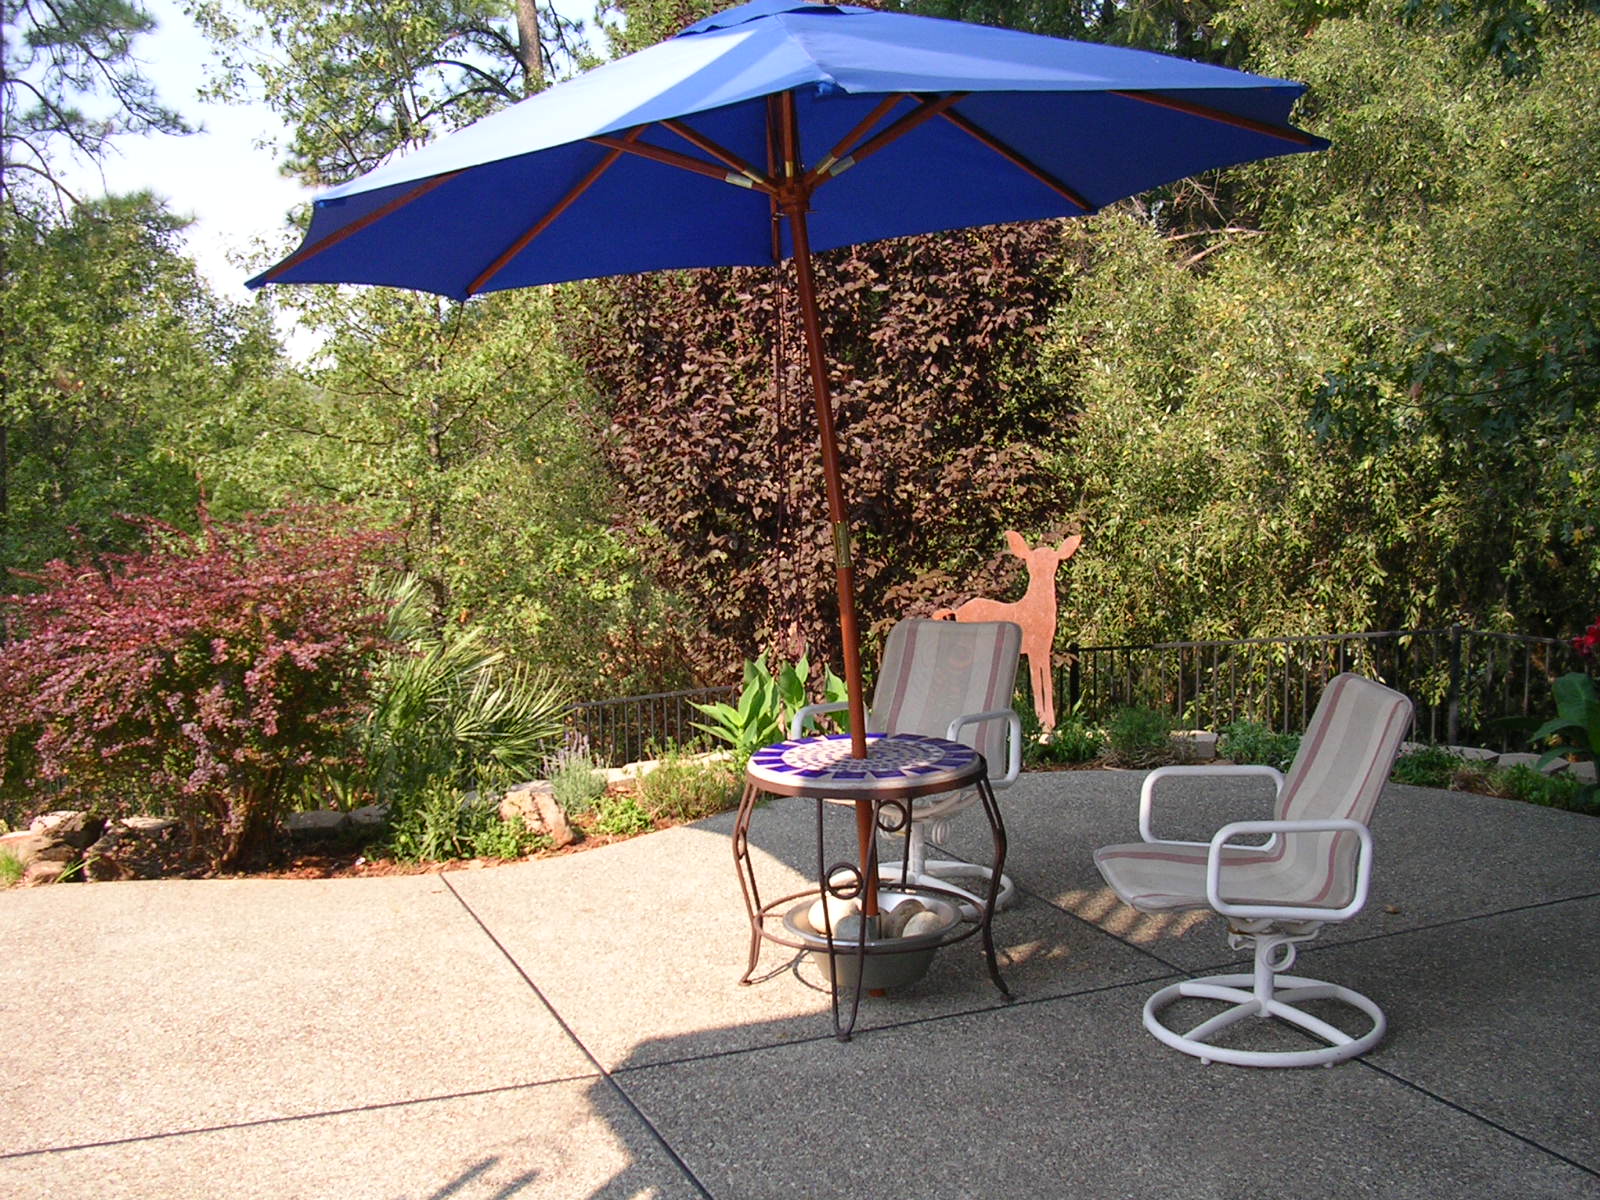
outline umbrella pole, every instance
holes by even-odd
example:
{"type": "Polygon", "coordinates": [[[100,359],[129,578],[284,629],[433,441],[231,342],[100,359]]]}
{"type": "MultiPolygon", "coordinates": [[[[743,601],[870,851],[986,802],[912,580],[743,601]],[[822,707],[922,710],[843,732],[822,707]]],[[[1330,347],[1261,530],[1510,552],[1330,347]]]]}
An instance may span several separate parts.
{"type": "MultiPolygon", "coordinates": [[[[797,278],[797,290],[814,394],[834,547],[840,626],[849,709],[852,756],[866,758],[864,698],[855,607],[849,531],[834,428],[831,394],[826,370],[805,213],[806,203],[803,197],[781,205],[790,226],[797,278]]],[[[873,816],[869,802],[856,802],[856,824],[864,883],[862,914],[869,917],[878,914],[878,884],[871,854],[874,839],[873,816]]]]}

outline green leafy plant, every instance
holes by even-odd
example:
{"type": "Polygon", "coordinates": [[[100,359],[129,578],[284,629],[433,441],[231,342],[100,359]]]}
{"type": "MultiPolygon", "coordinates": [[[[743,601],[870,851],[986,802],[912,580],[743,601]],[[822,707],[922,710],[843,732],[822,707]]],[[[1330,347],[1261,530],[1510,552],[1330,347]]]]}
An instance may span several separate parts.
{"type": "Polygon", "coordinates": [[[1171,741],[1171,720],[1166,714],[1145,707],[1124,707],[1117,710],[1107,727],[1108,757],[1113,765],[1135,768],[1153,766],[1170,761],[1173,756],[1171,741]]]}
{"type": "MultiPolygon", "coordinates": [[[[1542,768],[1559,757],[1594,763],[1600,744],[1600,700],[1594,679],[1586,674],[1574,672],[1557,678],[1551,686],[1558,714],[1534,731],[1532,737],[1535,742],[1560,734],[1564,744],[1548,749],[1537,764],[1542,768]]],[[[1583,786],[1580,796],[1581,803],[1590,804],[1596,795],[1596,785],[1592,783],[1583,786]]]]}
{"type": "Polygon", "coordinates": [[[1044,730],[1032,705],[1031,696],[1025,688],[1014,697],[1013,706],[1019,717],[1023,742],[1023,762],[1025,767],[1080,763],[1092,761],[1100,756],[1104,749],[1105,741],[1103,731],[1091,725],[1083,714],[1081,705],[1067,708],[1062,712],[1055,730],[1044,730]]]}
{"type": "Polygon", "coordinates": [[[491,819],[483,820],[472,833],[472,857],[507,860],[522,858],[553,846],[553,841],[549,836],[529,827],[521,817],[502,819],[494,812],[491,819]]]}
{"type": "Polygon", "coordinates": [[[560,737],[569,703],[563,688],[547,675],[512,667],[503,651],[491,645],[482,626],[437,625],[428,609],[423,586],[414,575],[396,577],[381,590],[388,605],[388,638],[398,648],[381,659],[374,673],[372,709],[359,729],[353,770],[362,789],[402,810],[437,778],[460,790],[487,790],[504,783],[534,777],[552,743],[560,737]]]}
{"type": "Polygon", "coordinates": [[[1301,735],[1297,733],[1281,733],[1271,730],[1264,723],[1248,720],[1237,720],[1222,728],[1218,751],[1234,763],[1268,765],[1280,771],[1287,770],[1299,748],[1301,735]]]}
{"type": "Polygon", "coordinates": [[[0,888],[7,888],[17,885],[25,871],[25,866],[20,858],[8,851],[0,851],[0,888]]]}
{"type": "Polygon", "coordinates": [[[1552,775],[1525,765],[1518,765],[1491,773],[1489,784],[1494,794],[1541,806],[1583,812],[1600,812],[1600,807],[1594,803],[1592,789],[1587,789],[1579,779],[1565,773],[1552,775]]]}
{"type": "Polygon", "coordinates": [[[590,813],[606,793],[607,782],[599,761],[585,750],[580,749],[564,750],[546,760],[545,771],[557,802],[569,818],[590,813]]]}
{"type": "Polygon", "coordinates": [[[1041,732],[1024,749],[1024,761],[1030,765],[1075,764],[1093,761],[1101,755],[1105,742],[1100,732],[1074,716],[1060,722],[1055,729],[1041,732]]]}
{"type": "Polygon", "coordinates": [[[1426,787],[1448,788],[1466,761],[1443,746],[1432,745],[1401,755],[1396,759],[1390,778],[1397,783],[1426,787]]]}
{"type": "MultiPolygon", "coordinates": [[[[806,655],[774,675],[769,668],[764,654],[744,665],[744,687],[736,706],[721,702],[693,706],[709,719],[709,723],[695,722],[694,726],[731,746],[735,770],[741,774],[752,753],[764,746],[785,739],[794,714],[808,702],[807,685],[812,670],[806,655]]],[[[844,682],[825,666],[822,684],[823,703],[841,702],[846,698],[844,682]]]]}
{"type": "Polygon", "coordinates": [[[736,804],[740,793],[740,775],[727,760],[696,759],[673,753],[666,756],[655,770],[641,777],[638,784],[638,798],[642,807],[659,819],[675,823],[689,822],[727,810],[736,804]]]}
{"type": "Polygon", "coordinates": [[[496,802],[483,799],[474,793],[463,793],[441,777],[429,781],[392,822],[385,848],[394,858],[407,862],[433,862],[464,858],[518,858],[550,846],[549,836],[530,830],[520,818],[501,819],[496,802]]]}
{"type": "Polygon", "coordinates": [[[595,807],[594,827],[597,832],[613,836],[626,837],[650,831],[654,828],[654,822],[633,794],[606,794],[595,807]]]}

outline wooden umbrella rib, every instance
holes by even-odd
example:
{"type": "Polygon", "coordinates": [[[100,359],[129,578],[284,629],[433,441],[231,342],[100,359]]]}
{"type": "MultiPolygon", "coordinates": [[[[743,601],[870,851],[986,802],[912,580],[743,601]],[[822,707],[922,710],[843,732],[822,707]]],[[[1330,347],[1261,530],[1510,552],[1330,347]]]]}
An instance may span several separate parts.
{"type": "Polygon", "coordinates": [[[1109,94],[1149,104],[1272,137],[1295,144],[1309,147],[1317,145],[1320,139],[1292,127],[1274,125],[1196,103],[1151,92],[1112,90],[1109,94]]]}
{"type": "Polygon", "coordinates": [[[856,125],[845,137],[841,139],[811,173],[812,177],[819,177],[829,171],[833,164],[850,156],[849,149],[857,140],[867,134],[890,111],[902,101],[908,98],[907,93],[898,93],[884,97],[861,122],[856,125]]]}
{"type": "MultiPolygon", "coordinates": [[[[851,152],[848,157],[857,163],[908,133],[934,117],[945,113],[955,104],[966,98],[969,93],[952,93],[935,99],[918,97],[919,107],[906,114],[851,152]]],[[[807,183],[814,185],[820,177],[816,170],[807,175],[807,183]]]]}
{"type": "Polygon", "coordinates": [[[1085,197],[1038,166],[1021,154],[961,114],[947,110],[942,113],[945,119],[973,137],[988,148],[1067,200],[1085,213],[1093,212],[1094,207],[1085,197]]]}
{"type": "MultiPolygon", "coordinates": [[[[478,295],[494,277],[557,219],[614,164],[624,151],[618,148],[613,148],[585,174],[579,182],[468,285],[468,295],[478,295]]],[[[643,127],[637,127],[626,134],[622,140],[630,143],[643,134],[643,127]]]]}
{"type": "Polygon", "coordinates": [[[743,176],[723,166],[647,143],[629,141],[625,139],[602,135],[588,138],[590,142],[721,181],[750,187],[761,192],[771,192],[772,185],[764,181],[743,176]]]}
{"type": "Polygon", "coordinates": [[[792,181],[797,177],[799,170],[798,121],[794,93],[790,90],[782,93],[778,100],[781,154],[783,161],[783,181],[792,181]]]}
{"type": "Polygon", "coordinates": [[[292,255],[263,275],[263,282],[274,282],[289,269],[302,264],[419,198],[435,188],[455,178],[464,172],[458,170],[436,176],[426,180],[379,208],[329,234],[313,244],[292,255]]]}
{"type": "Polygon", "coordinates": [[[763,175],[737,155],[677,119],[660,120],[659,124],[754,183],[770,184],[770,178],[763,175]]]}
{"type": "MultiPolygon", "coordinates": [[[[780,179],[780,156],[778,127],[780,122],[780,105],[776,95],[768,95],[766,99],[766,145],[768,165],[768,177],[774,180],[780,179]]],[[[775,189],[769,196],[771,224],[772,262],[776,264],[782,262],[782,215],[775,189]]]]}

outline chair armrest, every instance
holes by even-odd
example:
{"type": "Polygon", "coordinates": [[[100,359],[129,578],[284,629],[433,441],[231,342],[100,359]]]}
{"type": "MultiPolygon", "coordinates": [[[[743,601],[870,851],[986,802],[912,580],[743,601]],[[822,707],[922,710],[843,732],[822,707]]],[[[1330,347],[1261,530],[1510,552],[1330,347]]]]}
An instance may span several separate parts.
{"type": "Polygon", "coordinates": [[[1151,827],[1154,789],[1157,782],[1170,777],[1227,776],[1258,776],[1273,779],[1275,795],[1281,792],[1283,785],[1283,775],[1274,768],[1263,765],[1183,765],[1159,767],[1149,773],[1143,782],[1140,795],[1139,828],[1141,839],[1146,842],[1166,841],[1179,845],[1204,846],[1210,843],[1193,841],[1185,842],[1157,838],[1151,827]]]}
{"type": "Polygon", "coordinates": [[[1007,723],[1007,760],[1005,773],[1001,777],[988,780],[993,788],[1004,788],[1013,783],[1020,774],[1022,746],[1020,719],[1015,711],[1010,708],[960,716],[950,723],[946,737],[951,741],[962,741],[958,734],[965,726],[1003,718],[1007,723]]]}
{"type": "Polygon", "coordinates": [[[849,706],[848,701],[805,705],[797,711],[792,719],[789,733],[790,739],[796,739],[802,736],[804,725],[815,717],[830,713],[846,711],[849,706]]]}
{"type": "Polygon", "coordinates": [[[1364,824],[1348,819],[1261,821],[1243,821],[1230,823],[1217,832],[1210,841],[1207,862],[1206,886],[1208,903],[1219,914],[1237,918],[1320,921],[1341,921],[1353,916],[1363,908],[1368,896],[1371,867],[1372,844],[1370,832],[1364,824]],[[1356,834],[1359,840],[1355,894],[1349,904],[1337,909],[1264,903],[1252,904],[1235,904],[1222,900],[1219,891],[1221,853],[1225,845],[1235,837],[1240,835],[1310,833],[1318,832],[1348,832],[1356,834]]]}

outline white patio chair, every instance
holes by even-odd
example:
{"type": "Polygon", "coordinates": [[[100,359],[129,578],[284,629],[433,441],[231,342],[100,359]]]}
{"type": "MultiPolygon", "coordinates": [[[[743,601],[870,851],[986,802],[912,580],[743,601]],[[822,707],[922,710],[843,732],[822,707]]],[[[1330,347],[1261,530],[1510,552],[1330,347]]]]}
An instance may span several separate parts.
{"type": "MultiPolygon", "coordinates": [[[[894,626],[888,638],[867,719],[868,731],[944,737],[971,746],[987,759],[990,785],[997,790],[1013,784],[1021,769],[1021,723],[1011,704],[1016,684],[1022,633],[1016,623],[905,619],[894,626]]],[[[944,887],[966,897],[962,915],[974,920],[988,890],[992,869],[978,864],[926,858],[926,843],[947,837],[949,819],[978,801],[973,790],[916,799],[907,833],[906,861],[880,864],[880,880],[898,883],[907,864],[909,882],[944,887]],[[974,887],[962,887],[956,880],[970,880],[974,887]]],[[[817,715],[845,710],[845,703],[806,706],[795,714],[790,737],[803,737],[806,725],[817,715]]],[[[1002,876],[996,908],[1011,904],[1016,889],[1009,877],[1002,876]]]]}
{"type": "Polygon", "coordinates": [[[1345,987],[1283,973],[1294,963],[1297,945],[1316,936],[1324,924],[1353,918],[1368,898],[1372,845],[1367,825],[1411,721],[1412,705],[1406,696],[1357,675],[1341,674],[1328,683],[1286,777],[1267,766],[1205,766],[1157,768],[1143,782],[1139,817],[1140,843],[1107,846],[1096,851],[1095,862],[1110,887],[1127,903],[1146,913],[1208,908],[1228,918],[1228,941],[1234,949],[1254,948],[1254,972],[1204,977],[1161,988],[1144,1005],[1144,1024],[1161,1042],[1206,1061],[1273,1067],[1328,1065],[1362,1054],[1384,1036],[1386,1018],[1374,1001],[1345,987]],[[1157,783],[1177,777],[1265,774],[1277,787],[1274,820],[1229,822],[1207,842],[1158,840],[1152,830],[1153,797],[1157,783]],[[1328,1044],[1308,1049],[1275,1051],[1215,1046],[1208,1039],[1249,1016],[1279,1018],[1328,1044]],[[1159,1019],[1163,1009],[1183,997],[1222,1001],[1231,1007],[1179,1035],[1159,1019]],[[1306,1001],[1339,1000],[1365,1014],[1371,1024],[1365,1033],[1355,1037],[1297,1006],[1306,1001]],[[1237,838],[1271,834],[1264,844],[1236,845],[1237,838]]]}

